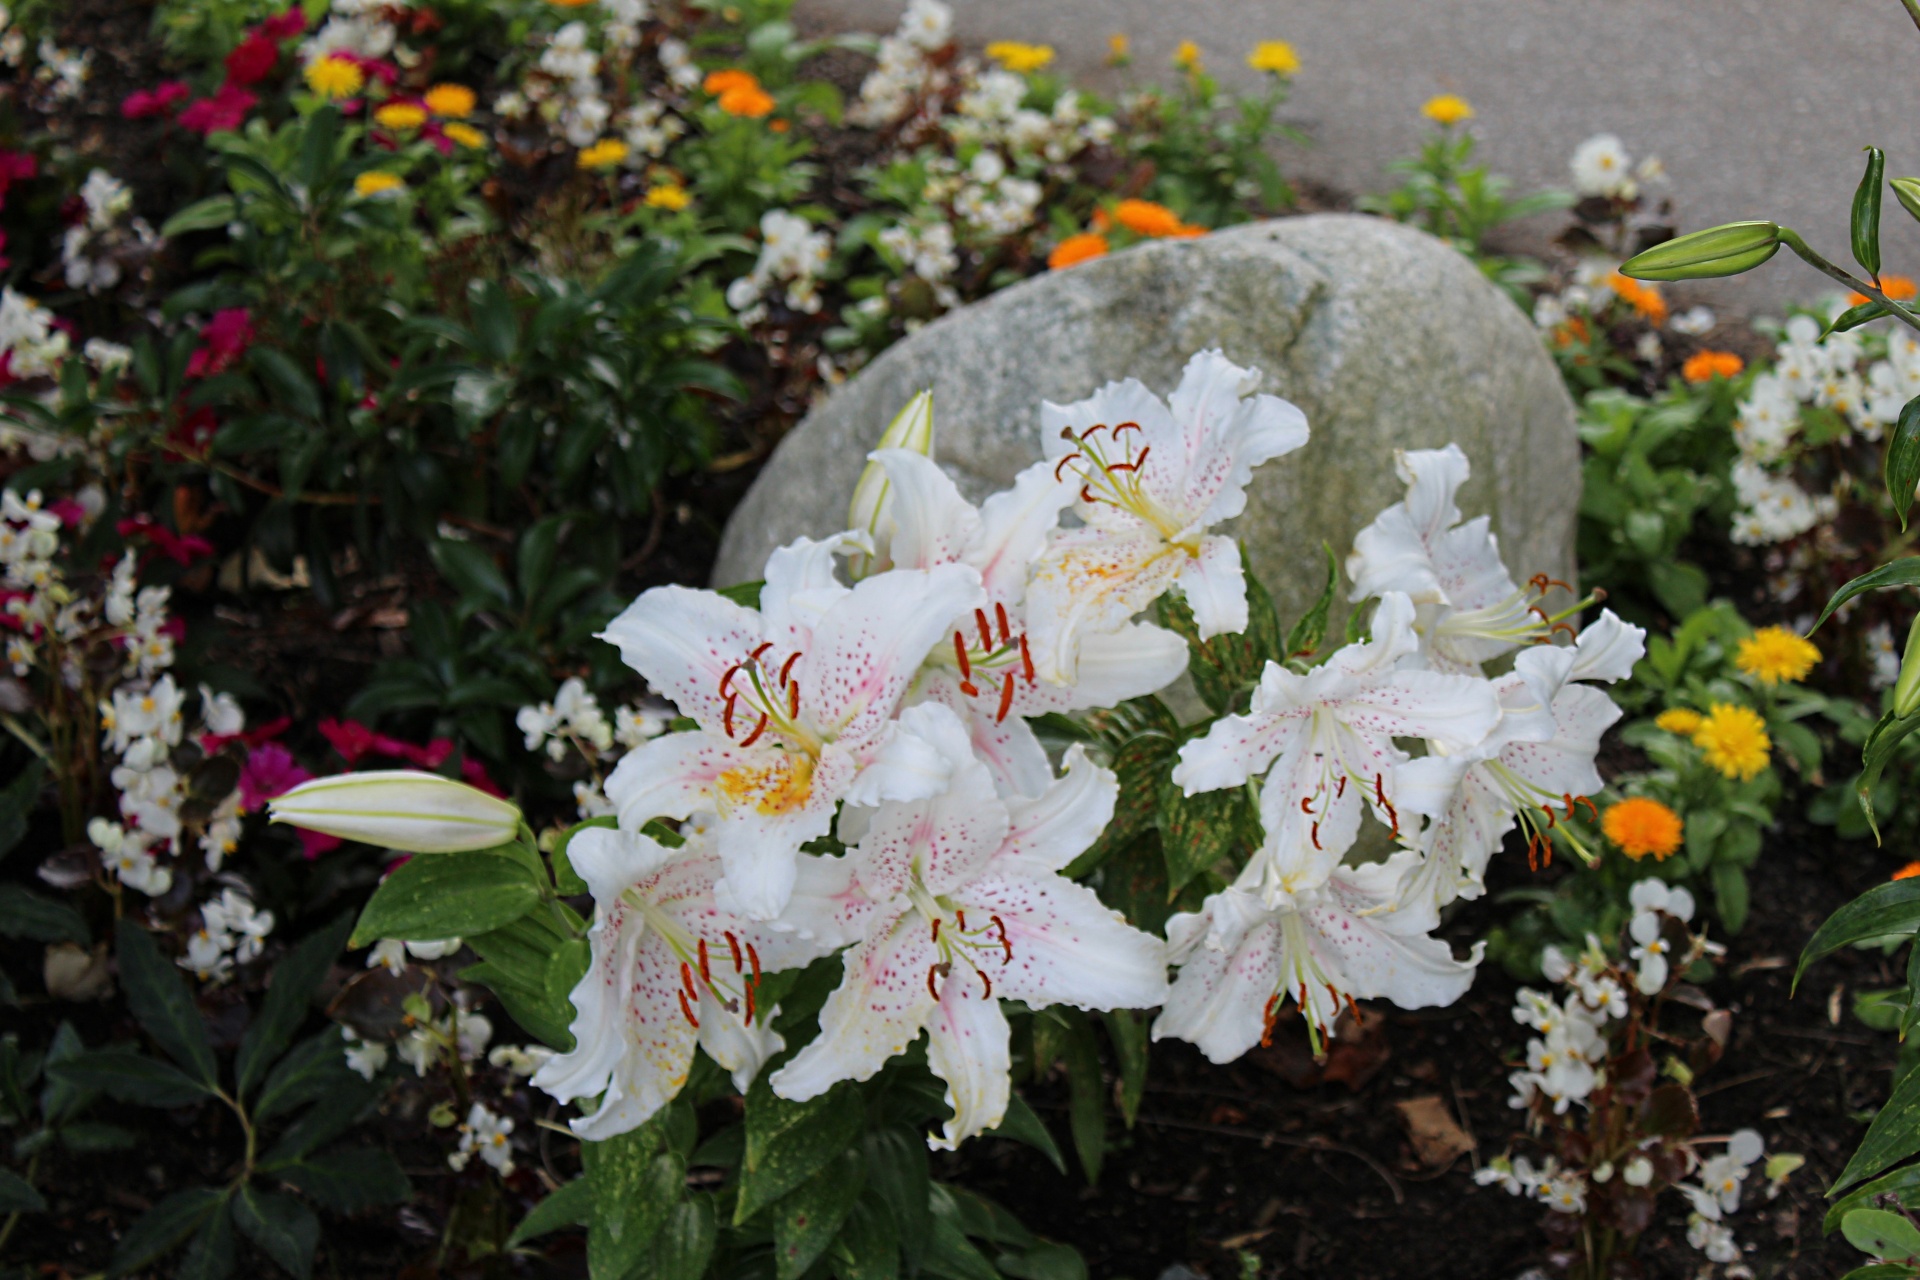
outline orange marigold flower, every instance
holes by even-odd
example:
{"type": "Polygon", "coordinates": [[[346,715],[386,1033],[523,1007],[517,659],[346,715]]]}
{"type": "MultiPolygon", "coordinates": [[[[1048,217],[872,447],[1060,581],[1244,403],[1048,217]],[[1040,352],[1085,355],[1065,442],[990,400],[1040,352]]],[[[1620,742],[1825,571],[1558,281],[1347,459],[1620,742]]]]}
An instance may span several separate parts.
{"type": "Polygon", "coordinates": [[[476,107],[476,96],[474,90],[464,85],[447,83],[433,85],[423,96],[424,106],[435,115],[444,118],[460,119],[470,115],[476,107]]]}
{"type": "Polygon", "coordinates": [[[1150,237],[1162,237],[1178,234],[1184,224],[1172,210],[1158,203],[1137,199],[1123,199],[1113,208],[1112,217],[1123,227],[1139,235],[1150,237]]]}
{"type": "Polygon", "coordinates": [[[1094,232],[1086,232],[1069,236],[1059,242],[1048,256],[1048,267],[1057,270],[1106,255],[1111,247],[1104,236],[1094,232]]]}
{"type": "Polygon", "coordinates": [[[1914,861],[1908,863],[1893,873],[1890,879],[1896,881],[1920,876],[1920,861],[1914,861]]]}
{"type": "Polygon", "coordinates": [[[1570,318],[1553,328],[1550,335],[1553,344],[1558,348],[1565,348],[1587,342],[1589,335],[1589,328],[1585,318],[1576,316],[1570,318]]]}
{"type": "Polygon", "coordinates": [[[708,73],[703,82],[703,89],[709,94],[718,96],[732,89],[741,88],[760,89],[761,85],[756,76],[747,70],[734,68],[718,70],[708,73]]]}
{"type": "Polygon", "coordinates": [[[744,118],[759,119],[770,115],[775,108],[775,99],[756,84],[751,86],[739,86],[725,90],[719,96],[717,104],[722,111],[729,115],[744,118]]]}
{"type": "MultiPolygon", "coordinates": [[[[1880,277],[1878,282],[1881,292],[1889,299],[1896,302],[1914,299],[1920,288],[1913,279],[1893,274],[1887,274],[1880,277]]],[[[1848,300],[1851,306],[1863,305],[1871,301],[1866,295],[1858,293],[1850,293],[1848,300]]]]}
{"type": "Polygon", "coordinates": [[[1663,326],[1668,314],[1667,302],[1656,286],[1633,279],[1616,271],[1608,277],[1607,285],[1638,314],[1655,327],[1663,326]]]}
{"type": "Polygon", "coordinates": [[[1637,861],[1650,855],[1657,860],[1664,860],[1680,848],[1683,830],[1682,819],[1675,811],[1659,801],[1645,797],[1630,797],[1608,807],[1602,816],[1602,832],[1628,857],[1637,861]]]}
{"type": "Polygon", "coordinates": [[[1728,379],[1738,375],[1744,368],[1744,360],[1738,355],[1731,352],[1712,350],[1702,350],[1689,357],[1682,367],[1682,376],[1689,383],[1707,383],[1716,377],[1728,379]]]}

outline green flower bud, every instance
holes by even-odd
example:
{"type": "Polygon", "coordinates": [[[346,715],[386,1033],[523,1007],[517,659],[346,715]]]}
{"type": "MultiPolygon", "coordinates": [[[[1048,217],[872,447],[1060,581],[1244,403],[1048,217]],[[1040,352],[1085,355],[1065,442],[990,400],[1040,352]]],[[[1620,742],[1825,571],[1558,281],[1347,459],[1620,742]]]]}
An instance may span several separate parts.
{"type": "Polygon", "coordinates": [[[1781,227],[1770,221],[1746,221],[1727,224],[1679,237],[1638,254],[1620,267],[1621,273],[1635,279],[1662,281],[1723,277],[1742,273],[1767,261],[1779,250],[1781,227]]]}
{"type": "Polygon", "coordinates": [[[1920,220],[1920,178],[1898,178],[1890,180],[1889,184],[1902,207],[1916,220],[1920,220]]]}
{"type": "Polygon", "coordinates": [[[1920,615],[1917,615],[1910,629],[1893,695],[1893,713],[1902,720],[1920,710],[1920,615]]]}
{"type": "MultiPolygon", "coordinates": [[[[931,458],[933,450],[933,412],[931,390],[923,390],[910,399],[891,422],[877,444],[875,449],[907,449],[931,458]]],[[[879,462],[869,461],[858,482],[850,506],[848,528],[877,540],[888,494],[887,474],[879,462]]],[[[873,557],[863,554],[849,559],[849,572],[856,580],[865,576],[872,569],[873,557]]]]}
{"type": "Polygon", "coordinates": [[[521,811],[510,802],[440,775],[410,770],[352,772],[303,783],[269,802],[270,820],[353,840],[416,853],[458,852],[492,848],[515,840],[522,821],[521,811]]]}

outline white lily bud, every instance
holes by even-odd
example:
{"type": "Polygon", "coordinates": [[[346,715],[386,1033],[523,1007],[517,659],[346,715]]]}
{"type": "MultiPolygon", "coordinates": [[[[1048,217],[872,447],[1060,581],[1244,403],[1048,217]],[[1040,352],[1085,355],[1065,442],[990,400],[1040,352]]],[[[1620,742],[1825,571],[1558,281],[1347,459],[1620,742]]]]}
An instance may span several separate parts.
{"type": "MultiPolygon", "coordinates": [[[[875,449],[907,449],[931,458],[933,447],[933,415],[931,390],[922,390],[900,410],[883,434],[875,449]]],[[[850,505],[848,527],[878,540],[887,503],[889,485],[886,470],[877,462],[870,459],[857,485],[850,505]]],[[[856,578],[864,576],[873,567],[874,557],[866,557],[850,566],[856,578]]]]}
{"type": "Polygon", "coordinates": [[[434,774],[409,769],[350,773],[303,783],[269,803],[270,819],[335,836],[405,851],[423,853],[468,851],[494,847],[515,839],[523,819],[517,806],[468,785],[434,774]]]}

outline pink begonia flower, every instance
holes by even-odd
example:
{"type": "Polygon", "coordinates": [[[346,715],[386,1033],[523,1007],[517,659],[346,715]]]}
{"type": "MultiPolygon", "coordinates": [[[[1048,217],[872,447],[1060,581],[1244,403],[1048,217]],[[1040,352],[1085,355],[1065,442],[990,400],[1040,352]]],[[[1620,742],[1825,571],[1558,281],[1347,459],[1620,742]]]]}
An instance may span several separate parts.
{"type": "Polygon", "coordinates": [[[169,113],[175,105],[191,97],[192,91],[187,82],[177,80],[164,82],[149,90],[138,90],[128,95],[121,104],[121,115],[129,120],[163,116],[169,113]]]}
{"type": "Polygon", "coordinates": [[[216,311],[201,330],[201,345],[192,353],[186,371],[187,377],[206,377],[225,371],[248,349],[257,336],[248,308],[228,308],[216,311]]]}
{"type": "MultiPolygon", "coordinates": [[[[491,777],[483,762],[469,755],[463,759],[461,767],[462,778],[467,784],[495,797],[505,798],[507,792],[491,777]]],[[[446,740],[436,739],[430,746],[446,740]]]]}
{"type": "Polygon", "coordinates": [[[210,542],[197,535],[180,535],[160,524],[150,516],[143,514],[116,522],[116,532],[123,538],[131,539],[138,538],[144,539],[161,555],[183,566],[189,566],[197,560],[213,554],[215,549],[210,542]]]}
{"type": "Polygon", "coordinates": [[[302,8],[296,5],[278,14],[267,18],[254,28],[255,33],[277,42],[284,41],[304,33],[308,24],[306,14],[302,8]]]}
{"type": "Polygon", "coordinates": [[[1169,400],[1163,401],[1135,379],[1108,384],[1090,398],[1068,405],[1042,404],[1042,443],[1047,460],[1079,481],[1076,509],[1084,527],[1055,533],[1036,566],[1026,592],[1032,656],[1044,681],[1073,685],[1082,635],[1115,631],[1171,587],[1185,596],[1202,639],[1246,629],[1248,617],[1243,566],[1234,540],[1205,530],[1242,513],[1253,468],[1307,444],[1309,429],[1300,409],[1276,396],[1254,395],[1260,372],[1234,365],[1215,349],[1194,355],[1169,400]]]}
{"type": "MultiPolygon", "coordinates": [[[[239,780],[243,810],[250,811],[312,779],[313,775],[297,763],[285,748],[276,743],[267,743],[250,749],[239,780]]],[[[340,838],[301,828],[298,832],[305,856],[310,861],[340,846],[340,838]]]]}
{"type": "MultiPolygon", "coordinates": [[[[574,1049],[547,1060],[531,1083],[563,1101],[603,1095],[593,1114],[571,1121],[572,1130],[587,1140],[601,1141],[642,1125],[677,1094],[687,1079],[697,1045],[731,1075],[743,1093],[766,1060],[785,1045],[769,1024],[775,1011],[758,1002],[758,985],[764,974],[803,966],[841,946],[844,937],[752,921],[717,905],[713,888],[724,866],[704,836],[678,849],[667,849],[645,835],[595,827],[577,833],[567,847],[568,859],[596,900],[589,970],[572,992],[574,1049]]],[[[791,901],[811,916],[830,919],[836,912],[830,900],[847,892],[846,860],[802,856],[791,901]]]]}
{"type": "Polygon", "coordinates": [[[38,175],[37,161],[32,153],[16,150],[0,149],[0,208],[4,208],[8,190],[13,182],[29,180],[38,175]]]}
{"type": "Polygon", "coordinates": [[[820,1011],[820,1034],[771,1078],[775,1094],[798,1102],[818,1096],[843,1079],[867,1079],[927,1031],[929,1067],[945,1081],[953,1116],[929,1145],[947,1149],[1002,1122],[1010,1096],[1010,1028],[998,1000],[1004,996],[1036,1009],[1058,1004],[1098,1010],[1151,1007],[1166,998],[1165,959],[1161,940],[1132,928],[1089,889],[1057,874],[1097,838],[1112,816],[1119,785],[1113,773],[1090,762],[1077,744],[1067,752],[1066,773],[1037,798],[1000,799],[988,768],[973,757],[968,731],[953,712],[935,703],[904,710],[901,722],[945,757],[953,780],[939,796],[879,806],[850,855],[856,891],[822,905],[832,913],[814,914],[815,903],[798,903],[786,918],[821,935],[844,932],[858,939],[843,957],[844,978],[820,1011]]]}
{"type": "Polygon", "coordinates": [[[325,718],[318,723],[318,730],[329,742],[350,768],[366,755],[382,755],[407,761],[427,770],[435,769],[453,753],[453,742],[446,738],[436,738],[422,746],[379,733],[356,721],[325,718]]]}
{"type": "Polygon", "coordinates": [[[833,559],[845,539],[816,543],[804,538],[770,557],[757,611],[714,592],[669,585],[647,591],[601,633],[650,684],[700,726],[697,730],[663,735],[624,756],[605,786],[624,830],[637,830],[654,817],[684,819],[697,812],[717,815],[715,844],[726,869],[722,890],[746,916],[772,920],[786,906],[800,844],[826,834],[841,801],[866,806],[930,795],[947,783],[942,760],[892,721],[893,712],[933,646],[947,638],[949,622],[984,601],[979,572],[960,564],[876,574],[850,589],[835,580],[833,559]]]}
{"type": "Polygon", "coordinates": [[[231,82],[222,84],[213,96],[195,101],[179,112],[178,123],[184,128],[205,135],[238,129],[259,100],[257,95],[231,82]]]}

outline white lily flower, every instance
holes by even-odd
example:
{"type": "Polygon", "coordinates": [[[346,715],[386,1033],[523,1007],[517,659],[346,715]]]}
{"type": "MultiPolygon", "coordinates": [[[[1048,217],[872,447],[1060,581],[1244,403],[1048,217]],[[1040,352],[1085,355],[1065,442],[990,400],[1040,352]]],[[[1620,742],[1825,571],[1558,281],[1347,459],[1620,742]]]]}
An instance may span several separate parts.
{"type": "Polygon", "coordinates": [[[1167,994],[1162,943],[1130,927],[1088,889],[1056,874],[1096,839],[1112,815],[1118,780],[1075,747],[1067,754],[1067,773],[1037,799],[1000,800],[987,767],[972,758],[965,728],[948,709],[928,703],[902,714],[952,765],[952,785],[941,796],[880,807],[850,856],[859,897],[847,900],[843,918],[859,938],[844,956],[845,978],[821,1010],[820,1035],[771,1078],[775,1093],[795,1101],[819,1096],[843,1079],[866,1080],[927,1030],[929,1066],[945,1080],[953,1116],[930,1146],[947,1148],[1001,1123],[1010,1095],[1010,1029],[997,1001],[1003,995],[1036,1008],[1063,1003],[1086,1009],[1151,1007],[1167,994]]]}
{"type": "MultiPolygon", "coordinates": [[[[567,847],[568,858],[595,897],[590,969],[572,993],[574,1049],[551,1058],[533,1075],[532,1083],[562,1101],[605,1094],[598,1110],[571,1123],[580,1137],[597,1141],[637,1128],[671,1100],[685,1083],[697,1043],[744,1088],[784,1042],[767,1024],[773,1011],[756,1007],[756,989],[763,973],[798,967],[832,951],[844,938],[783,925],[758,924],[717,906],[713,890],[723,862],[704,841],[671,850],[640,834],[592,827],[578,833],[567,847]]],[[[846,892],[846,871],[837,860],[802,857],[789,915],[834,920],[838,907],[828,900],[846,892]]]]}
{"type": "Polygon", "coordinates": [[[1269,1039],[1283,1002],[1293,999],[1316,1041],[1333,1026],[1343,1003],[1384,996],[1404,1009],[1449,1005],[1469,989],[1484,943],[1464,962],[1456,960],[1445,941],[1428,936],[1438,917],[1431,909],[1396,909],[1397,886],[1412,855],[1403,852],[1384,863],[1334,867],[1315,885],[1274,898],[1265,888],[1260,860],[1251,863],[1234,886],[1207,899],[1199,912],[1176,914],[1168,924],[1169,956],[1181,969],[1152,1032],[1154,1040],[1172,1037],[1194,1042],[1214,1063],[1226,1064],[1269,1039]]]}
{"type": "Polygon", "coordinates": [[[891,718],[914,675],[954,619],[984,600],[978,572],[962,564],[875,574],[849,590],[833,578],[833,555],[847,539],[819,543],[802,539],[770,557],[759,610],[748,609],[717,593],[670,585],[647,591],[601,633],[648,682],[699,724],[698,730],[662,735],[624,756],[605,786],[626,830],[658,817],[682,819],[697,811],[717,814],[717,843],[732,900],[757,919],[774,919],[787,903],[799,845],[826,834],[840,801],[869,805],[930,795],[946,784],[944,766],[929,748],[897,730],[891,718]]]}
{"type": "Polygon", "coordinates": [[[996,494],[976,509],[929,457],[904,449],[882,449],[871,455],[887,481],[881,508],[874,521],[876,562],[885,567],[931,570],[943,564],[963,563],[979,571],[987,601],[968,615],[952,620],[952,644],[936,646],[916,677],[906,703],[938,702],[955,711],[968,726],[976,755],[988,765],[1004,795],[1036,796],[1053,780],[1052,768],[1025,718],[1052,712],[1113,705],[1161,689],[1187,669],[1188,647],[1178,635],[1151,624],[1130,623],[1111,633],[1082,636],[1076,685],[1065,687],[1039,679],[1030,655],[1025,605],[1028,574],[1075,488],[1073,479],[1055,479],[1053,466],[1043,461],[1020,472],[1012,488],[996,494]]]}
{"type": "Polygon", "coordinates": [[[876,455],[879,451],[900,450],[931,459],[934,440],[933,400],[931,390],[922,390],[910,399],[884,431],[858,481],[849,507],[848,528],[866,534],[876,544],[876,553],[855,558],[849,565],[850,576],[856,580],[886,566],[884,552],[878,550],[891,494],[891,480],[886,467],[876,455]]]}
{"type": "Polygon", "coordinates": [[[521,812],[508,801],[440,775],[415,770],[382,770],[347,773],[305,782],[269,801],[270,820],[353,840],[416,853],[458,852],[492,848],[515,839],[522,821],[521,812]]]}
{"type": "Polygon", "coordinates": [[[1194,355],[1168,401],[1163,401],[1134,379],[1108,384],[1090,398],[1065,406],[1046,403],[1042,407],[1043,448],[1062,478],[1071,472],[1080,483],[1076,511],[1085,527],[1056,534],[1036,567],[1028,592],[1033,658],[1043,679],[1066,686],[1074,683],[1081,636],[1114,631],[1171,587],[1179,589],[1192,609],[1201,638],[1244,630],[1248,620],[1244,575],[1237,544],[1205,530],[1242,512],[1253,467],[1305,445],[1310,434],[1302,411],[1279,397],[1253,394],[1261,374],[1235,365],[1216,349],[1194,355]]]}
{"type": "Polygon", "coordinates": [[[1172,777],[1188,795],[1238,786],[1265,770],[1259,803],[1266,836],[1261,855],[1278,878],[1266,891],[1299,892],[1323,883],[1357,837],[1363,804],[1398,832],[1400,823],[1393,791],[1397,770],[1409,759],[1394,737],[1422,737],[1459,752],[1482,740],[1501,718],[1493,684],[1481,678],[1402,669],[1398,664],[1418,646],[1411,628],[1413,606],[1406,595],[1394,591],[1383,598],[1374,618],[1372,639],[1341,648],[1324,664],[1302,675],[1269,661],[1246,714],[1222,717],[1205,736],[1182,745],[1172,777]]]}

